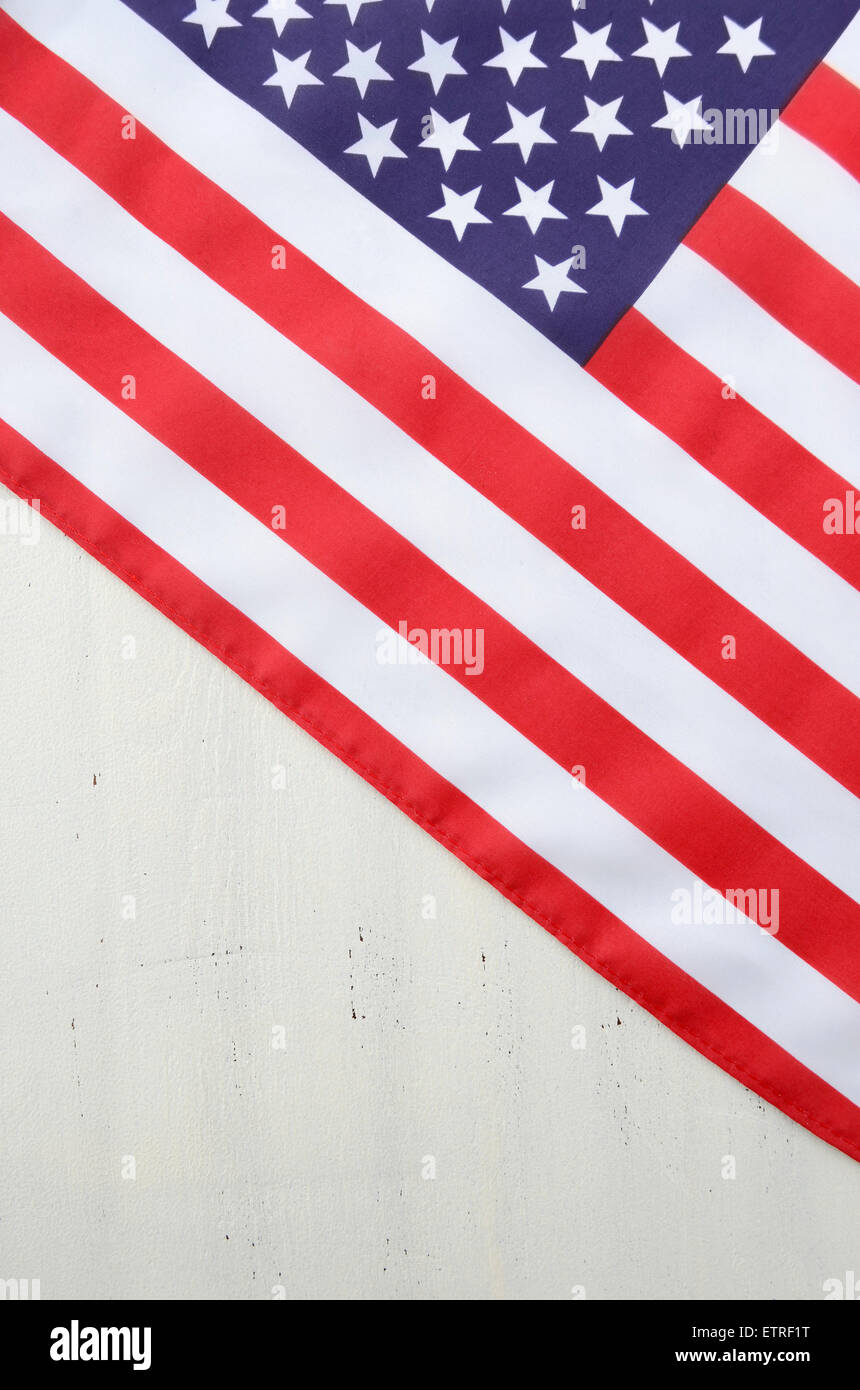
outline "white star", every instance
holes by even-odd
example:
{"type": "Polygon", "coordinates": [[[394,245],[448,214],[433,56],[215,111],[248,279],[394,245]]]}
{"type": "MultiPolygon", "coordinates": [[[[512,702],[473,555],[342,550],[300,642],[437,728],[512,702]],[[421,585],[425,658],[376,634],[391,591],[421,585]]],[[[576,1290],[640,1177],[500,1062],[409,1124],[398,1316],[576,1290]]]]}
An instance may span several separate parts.
{"type": "Polygon", "coordinates": [[[464,194],[458,194],[443,184],[444,207],[427,215],[433,218],[449,221],[458,240],[461,241],[467,227],[472,224],[489,223],[491,220],[477,210],[476,203],[482,189],[481,185],[464,194]]]}
{"type": "Polygon", "coordinates": [[[434,93],[438,94],[446,77],[456,75],[465,75],[465,70],[453,57],[453,51],[459,39],[455,38],[440,44],[422,30],[422,37],[424,52],[422,57],[409,65],[410,70],[426,73],[431,79],[434,93]]]}
{"type": "Polygon", "coordinates": [[[602,151],[608,139],[614,135],[632,135],[632,131],[617,119],[617,113],[624,97],[621,97],[602,105],[586,95],[585,101],[589,115],[572,128],[573,132],[589,134],[594,137],[599,149],[602,151]]]}
{"type": "Polygon", "coordinates": [[[241,27],[240,22],[227,13],[230,0],[195,0],[195,11],[184,17],[184,22],[197,24],[202,27],[207,47],[210,47],[216,35],[221,28],[241,27]]]}
{"type": "Polygon", "coordinates": [[[663,94],[666,107],[666,115],[651,125],[655,128],[667,129],[671,131],[673,140],[683,148],[692,131],[697,130],[711,130],[710,124],[703,118],[700,110],[702,99],[701,95],[685,103],[682,102],[664,90],[663,94]]]}
{"type": "Polygon", "coordinates": [[[632,56],[638,56],[652,59],[657,67],[658,74],[662,77],[670,59],[692,55],[689,51],[677,41],[680,25],[680,21],[665,30],[660,29],[643,17],[642,22],[647,42],[634,52],[632,56]]]}
{"type": "Polygon", "coordinates": [[[520,200],[518,204],[506,211],[505,215],[516,215],[524,218],[533,234],[537,232],[544,219],[566,220],[566,215],[549,203],[555,181],[551,181],[539,190],[533,190],[520,179],[515,179],[520,200]]]}
{"type": "Polygon", "coordinates": [[[589,77],[592,78],[601,61],[621,61],[621,57],[610,48],[607,41],[611,28],[611,23],[599,30],[591,33],[574,20],[573,26],[576,43],[561,56],[565,58],[575,59],[584,63],[589,77]]]}
{"type": "Polygon", "coordinates": [[[746,73],[753,59],[758,56],[774,56],[774,50],[762,41],[760,36],[762,17],[755,21],[745,28],[724,14],[723,18],[729,37],[726,43],[716,51],[720,54],[726,54],[736,56],[744,73],[746,73]]]}
{"type": "Polygon", "coordinates": [[[307,85],[323,85],[321,81],[306,69],[307,60],[311,55],[310,50],[292,61],[273,49],[276,66],[276,71],[263,85],[281,87],[288,108],[299,87],[307,85]]]}
{"type": "Polygon", "coordinates": [[[541,122],[545,112],[545,107],[527,116],[509,103],[506,103],[511,123],[511,129],[495,139],[494,143],[517,144],[526,164],[535,144],[557,143],[555,139],[541,129],[541,122]]]}
{"type": "Polygon", "coordinates": [[[470,118],[469,114],[449,122],[431,107],[430,111],[431,125],[431,132],[421,143],[420,148],[440,151],[445,171],[449,168],[456,154],[461,151],[478,151],[479,147],[472,142],[465,134],[465,128],[470,118]]]}
{"type": "Polygon", "coordinates": [[[260,9],[254,12],[253,17],[264,19],[271,18],[279,38],[282,34],[286,25],[293,18],[311,18],[310,13],[294,0],[267,0],[266,4],[260,9]]]}
{"type": "Polygon", "coordinates": [[[346,44],[348,59],[347,63],[332,75],[346,78],[353,78],[363,99],[369,85],[374,80],[393,80],[390,74],[383,69],[376,61],[381,46],[380,42],[363,52],[347,39],[346,44]]]}
{"type": "Polygon", "coordinates": [[[378,3],[378,0],[325,0],[325,4],[340,4],[347,8],[351,24],[355,23],[363,4],[378,3]]]}
{"type": "Polygon", "coordinates": [[[647,212],[634,202],[631,197],[635,177],[617,189],[601,177],[597,176],[602,201],[586,211],[588,215],[601,215],[608,218],[616,234],[619,238],[627,216],[648,216],[647,212]]]}
{"type": "Polygon", "coordinates": [[[367,158],[374,179],[384,159],[389,158],[407,158],[406,154],[395,145],[391,137],[397,122],[396,118],[377,128],[360,113],[358,115],[361,132],[361,138],[346,150],[347,154],[360,155],[367,158]]]}
{"type": "Polygon", "coordinates": [[[526,69],[543,68],[547,65],[531,52],[531,46],[536,36],[537,31],[519,40],[515,39],[500,26],[499,33],[502,44],[501,52],[485,62],[484,66],[505,68],[514,87],[526,69]]]}
{"type": "Polygon", "coordinates": [[[522,287],[539,291],[545,295],[549,308],[553,311],[562,293],[571,293],[586,294],[586,290],[567,277],[573,263],[573,257],[554,266],[535,254],[535,261],[538,268],[538,275],[522,287]]]}

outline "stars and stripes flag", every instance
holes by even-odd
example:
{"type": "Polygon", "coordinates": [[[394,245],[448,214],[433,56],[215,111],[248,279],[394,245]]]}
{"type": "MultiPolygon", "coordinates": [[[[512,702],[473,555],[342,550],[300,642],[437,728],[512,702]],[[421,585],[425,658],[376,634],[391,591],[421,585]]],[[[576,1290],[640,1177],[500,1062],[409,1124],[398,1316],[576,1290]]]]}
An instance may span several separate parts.
{"type": "Polygon", "coordinates": [[[266,0],[6,0],[0,7],[0,479],[224,661],[534,919],[700,1051],[829,1142],[860,1159],[860,340],[860,23],[850,0],[266,0]]]}

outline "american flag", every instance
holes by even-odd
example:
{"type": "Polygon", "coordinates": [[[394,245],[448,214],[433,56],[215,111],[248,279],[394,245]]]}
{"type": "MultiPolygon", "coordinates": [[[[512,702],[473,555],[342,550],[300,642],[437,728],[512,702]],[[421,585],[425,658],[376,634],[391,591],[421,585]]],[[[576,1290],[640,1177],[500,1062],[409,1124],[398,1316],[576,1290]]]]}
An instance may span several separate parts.
{"type": "Polygon", "coordinates": [[[845,0],[301,0],[6,0],[0,9],[0,479],[235,670],[536,921],[708,1057],[830,1143],[860,1159],[860,405],[860,192],[860,20],[845,0]]]}

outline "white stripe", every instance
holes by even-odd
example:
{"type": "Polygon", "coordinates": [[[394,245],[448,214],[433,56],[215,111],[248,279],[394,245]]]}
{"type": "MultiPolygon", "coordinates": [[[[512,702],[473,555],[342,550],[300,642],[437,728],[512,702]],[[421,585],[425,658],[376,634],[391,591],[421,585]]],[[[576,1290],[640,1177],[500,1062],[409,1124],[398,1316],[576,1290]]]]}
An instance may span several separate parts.
{"type": "Polygon", "coordinates": [[[860,1103],[860,1085],[855,1060],[860,1038],[860,1005],[779,942],[746,921],[730,927],[672,927],[671,896],[679,889],[695,891],[689,872],[585,788],[574,789],[566,773],[438,667],[428,662],[383,667],[375,660],[380,621],[253,518],[32,341],[11,322],[0,315],[0,353],[7,368],[0,377],[0,413],[11,425],[415,752],[509,830],[580,885],[669,958],[851,1100],[860,1103]]]}
{"type": "Polygon", "coordinates": [[[848,587],[818,562],[665,437],[618,400],[536,330],[378,210],[280,130],[201,72],[165,39],[116,0],[7,0],[7,10],[20,24],[140,118],[169,145],[362,298],[422,342],[478,390],[567,460],[711,579],[849,688],[857,689],[860,654],[822,628],[821,613],[840,614],[848,587]]]}
{"type": "Polygon", "coordinates": [[[636,304],[638,309],[679,346],[723,379],[729,377],[741,396],[822,461],[860,488],[860,387],[787,330],[717,269],[689,248],[681,244],[636,304]]]}
{"type": "Polygon", "coordinates": [[[827,261],[856,283],[860,283],[860,186],[842,166],[783,122],[778,121],[764,143],[757,146],[730,181],[732,185],[763,208],[827,261]]]}
{"type": "MultiPolygon", "coordinates": [[[[117,204],[25,128],[0,111],[0,208],[99,292],[279,435],[502,615],[625,716],[843,890],[860,900],[860,801],[738,703],[331,374],[127,215],[117,204]]],[[[860,628],[860,596],[851,594],[855,620],[860,628]]]]}
{"type": "Polygon", "coordinates": [[[860,16],[857,16],[852,22],[828,54],[825,61],[838,72],[856,86],[860,88],[860,16]]]}

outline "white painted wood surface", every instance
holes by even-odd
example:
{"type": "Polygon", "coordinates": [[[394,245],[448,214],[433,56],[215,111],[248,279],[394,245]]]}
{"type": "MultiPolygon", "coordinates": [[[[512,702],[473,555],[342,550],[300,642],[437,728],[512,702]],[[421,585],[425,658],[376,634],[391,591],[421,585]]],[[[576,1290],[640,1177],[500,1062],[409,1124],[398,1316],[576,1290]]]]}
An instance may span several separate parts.
{"type": "Polygon", "coordinates": [[[0,821],[2,968],[0,1156],[0,1278],[40,1278],[42,1297],[292,1298],[571,1298],[579,1287],[591,1298],[822,1297],[824,1281],[860,1268],[859,1167],[760,1101],[610,987],[68,539],[43,522],[37,545],[1,534],[0,821]],[[437,899],[436,921],[421,917],[425,894],[437,899]],[[586,1048],[571,1047],[575,1026],[585,1025],[586,1048]],[[733,1155],[737,1177],[722,1177],[733,1155]]]}

